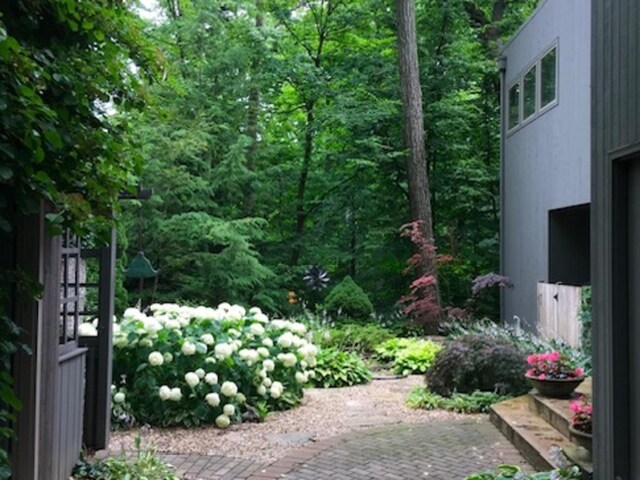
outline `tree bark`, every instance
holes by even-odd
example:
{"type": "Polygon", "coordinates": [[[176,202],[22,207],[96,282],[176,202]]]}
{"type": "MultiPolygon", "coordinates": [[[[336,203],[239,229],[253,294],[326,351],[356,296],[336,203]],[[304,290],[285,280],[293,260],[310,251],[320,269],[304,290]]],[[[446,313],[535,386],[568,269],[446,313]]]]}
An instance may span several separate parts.
{"type": "Polygon", "coordinates": [[[305,207],[305,197],[306,185],[312,161],[314,137],[314,111],[315,103],[312,101],[306,103],[305,108],[306,113],[305,132],[304,150],[302,167],[299,175],[296,199],[296,214],[295,237],[294,244],[292,248],[291,265],[296,266],[300,259],[302,247],[302,241],[304,233],[304,226],[307,214],[305,207]]]}
{"type": "MultiPolygon", "coordinates": [[[[425,143],[422,104],[422,95],[419,76],[415,19],[415,6],[413,0],[397,0],[397,17],[399,68],[404,121],[404,134],[405,146],[408,150],[407,161],[407,167],[410,203],[410,212],[413,221],[419,221],[421,225],[421,230],[426,240],[433,241],[432,217],[428,179],[425,156],[425,143]]],[[[435,274],[435,253],[430,256],[426,256],[422,266],[421,274],[435,274]]]]}
{"type": "MultiPolygon", "coordinates": [[[[248,101],[247,118],[247,135],[250,140],[246,155],[246,164],[248,171],[255,172],[258,150],[258,119],[260,103],[260,95],[259,80],[261,59],[257,53],[251,64],[251,84],[248,101]]],[[[253,216],[255,201],[255,190],[254,186],[251,182],[247,187],[245,199],[245,216],[253,216]]],[[[262,0],[256,0],[256,5],[257,11],[255,19],[255,26],[257,30],[261,29],[264,22],[262,14],[260,10],[262,5],[262,0]]]]}
{"type": "MultiPolygon", "coordinates": [[[[413,0],[396,0],[397,38],[398,43],[399,71],[404,121],[404,139],[407,150],[407,168],[410,203],[410,210],[412,221],[418,221],[422,235],[433,246],[433,229],[429,185],[426,165],[425,150],[424,124],[422,106],[422,93],[420,84],[416,34],[415,11],[415,5],[413,0]]],[[[436,275],[436,257],[435,248],[420,251],[422,258],[420,263],[417,267],[419,276],[436,275]]],[[[437,303],[440,303],[437,283],[433,286],[437,303]]]]}

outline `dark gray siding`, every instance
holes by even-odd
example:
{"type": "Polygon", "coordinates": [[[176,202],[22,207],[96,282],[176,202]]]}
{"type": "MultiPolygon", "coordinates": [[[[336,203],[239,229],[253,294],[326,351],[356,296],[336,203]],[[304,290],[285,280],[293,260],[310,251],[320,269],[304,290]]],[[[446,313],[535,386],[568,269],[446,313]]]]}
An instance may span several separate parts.
{"type": "Polygon", "coordinates": [[[592,273],[594,320],[593,329],[594,357],[594,396],[595,406],[594,478],[630,480],[638,477],[638,423],[629,412],[638,408],[638,398],[632,395],[640,380],[630,350],[637,350],[640,340],[636,332],[639,319],[628,317],[629,307],[638,296],[636,291],[627,292],[629,279],[634,277],[640,267],[627,262],[638,255],[629,255],[629,248],[640,248],[627,242],[636,217],[629,214],[638,212],[637,206],[629,204],[627,193],[633,193],[635,174],[628,182],[629,174],[636,170],[640,159],[640,84],[637,77],[640,70],[640,3],[636,0],[602,0],[593,2],[592,85],[593,90],[592,101],[593,122],[592,129],[592,273]]]}
{"type": "Polygon", "coordinates": [[[526,329],[535,329],[537,317],[537,281],[548,281],[549,249],[549,211],[590,203],[590,53],[590,11],[587,0],[546,0],[518,32],[503,52],[506,59],[503,92],[549,47],[556,42],[558,47],[558,104],[512,132],[503,132],[501,257],[503,273],[511,278],[514,288],[504,291],[502,317],[508,322],[516,315],[521,318],[526,329]]]}

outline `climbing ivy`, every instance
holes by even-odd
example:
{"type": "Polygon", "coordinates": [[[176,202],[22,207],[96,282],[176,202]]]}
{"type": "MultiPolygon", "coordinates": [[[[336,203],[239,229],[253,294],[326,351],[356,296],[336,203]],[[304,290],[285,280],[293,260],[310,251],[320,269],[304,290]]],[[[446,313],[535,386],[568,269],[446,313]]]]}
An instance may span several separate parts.
{"type": "MultiPolygon", "coordinates": [[[[68,227],[81,234],[92,232],[100,238],[114,222],[113,214],[119,193],[134,186],[141,161],[133,152],[128,136],[128,112],[140,106],[144,98],[143,80],[152,75],[159,63],[152,47],[143,42],[142,22],[133,12],[129,1],[99,0],[80,2],[73,0],[17,0],[0,4],[0,172],[0,232],[6,235],[14,232],[19,218],[37,212],[42,201],[48,202],[54,209],[45,217],[52,234],[68,227]]],[[[20,348],[17,341],[20,331],[9,315],[8,303],[20,295],[36,298],[41,287],[25,274],[5,266],[0,276],[0,435],[0,441],[12,435],[10,425],[21,406],[13,392],[10,371],[11,358],[20,348]]],[[[0,480],[10,476],[7,452],[0,448],[0,480]]]]}

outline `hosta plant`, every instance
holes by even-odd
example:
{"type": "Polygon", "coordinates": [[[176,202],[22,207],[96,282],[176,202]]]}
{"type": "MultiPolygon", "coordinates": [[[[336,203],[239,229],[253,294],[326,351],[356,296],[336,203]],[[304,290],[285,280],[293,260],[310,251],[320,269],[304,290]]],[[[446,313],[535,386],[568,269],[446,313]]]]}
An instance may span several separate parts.
{"type": "Polygon", "coordinates": [[[382,343],[375,348],[376,356],[379,360],[391,362],[394,373],[407,375],[425,373],[433,362],[436,356],[442,349],[442,345],[432,341],[414,338],[393,338],[382,343]]]}
{"type": "Polygon", "coordinates": [[[364,362],[357,354],[350,352],[345,352],[330,348],[321,349],[317,357],[317,364],[313,381],[314,385],[325,388],[350,386],[369,382],[372,376],[371,371],[364,362]]]}
{"type": "Polygon", "coordinates": [[[300,323],[283,320],[270,320],[256,307],[248,311],[237,305],[221,304],[216,308],[179,306],[174,304],[153,304],[147,314],[134,309],[128,309],[120,322],[114,324],[114,381],[118,383],[115,387],[113,398],[114,409],[132,415],[138,422],[164,426],[181,424],[187,426],[208,423],[223,428],[240,421],[244,411],[287,409],[299,403],[303,394],[303,385],[315,375],[317,349],[307,338],[306,327],[300,323]]]}

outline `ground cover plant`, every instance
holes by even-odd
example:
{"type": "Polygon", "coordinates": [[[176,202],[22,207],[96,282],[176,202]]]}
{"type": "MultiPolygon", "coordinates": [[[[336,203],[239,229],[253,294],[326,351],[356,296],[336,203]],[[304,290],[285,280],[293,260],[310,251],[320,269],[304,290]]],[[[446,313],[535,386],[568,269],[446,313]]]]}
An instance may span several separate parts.
{"type": "Polygon", "coordinates": [[[258,308],[247,310],[237,305],[221,304],[216,308],[179,306],[175,304],[151,305],[149,315],[134,309],[128,309],[120,322],[114,325],[114,379],[113,404],[117,419],[132,416],[138,423],[163,426],[180,425],[188,426],[209,423],[225,429],[232,423],[241,421],[243,412],[261,412],[289,408],[298,404],[303,396],[303,385],[315,375],[317,347],[306,339],[307,329],[303,324],[284,320],[269,320],[258,308]]]}
{"type": "Polygon", "coordinates": [[[366,383],[370,381],[372,377],[372,372],[363,360],[356,353],[352,352],[341,351],[333,348],[325,348],[320,350],[317,356],[317,364],[315,370],[315,375],[311,381],[316,386],[325,388],[349,386],[366,383]]]}
{"type": "Polygon", "coordinates": [[[332,328],[314,330],[313,343],[320,347],[330,347],[345,351],[349,351],[357,353],[364,356],[371,356],[376,350],[377,346],[386,341],[392,339],[393,335],[389,330],[373,323],[369,323],[364,325],[358,324],[349,324],[339,325],[332,328]]]}
{"type": "Polygon", "coordinates": [[[491,392],[486,392],[476,391],[470,394],[458,393],[454,393],[450,397],[446,397],[430,392],[426,387],[415,387],[410,393],[406,403],[411,408],[420,408],[428,410],[441,409],[462,413],[486,413],[491,405],[510,398],[509,396],[504,396],[491,392]]]}
{"type": "Polygon", "coordinates": [[[90,462],[82,458],[75,466],[72,475],[73,480],[177,480],[181,478],[175,473],[175,469],[161,460],[157,455],[154,449],[150,448],[142,449],[139,436],[135,440],[135,454],[132,458],[124,454],[90,462]]]}
{"type": "Polygon", "coordinates": [[[393,371],[398,374],[408,375],[425,373],[429,368],[433,362],[436,356],[442,349],[442,345],[433,341],[416,338],[393,338],[381,344],[375,348],[376,356],[379,360],[384,361],[391,362],[393,371]]]}
{"type": "Polygon", "coordinates": [[[526,370],[525,353],[511,341],[484,335],[465,335],[448,342],[443,350],[438,353],[432,365],[427,372],[425,377],[428,388],[433,392],[443,396],[451,396],[454,392],[463,393],[471,393],[477,390],[485,392],[494,392],[504,395],[514,395],[525,393],[529,388],[524,375],[526,370]]]}

